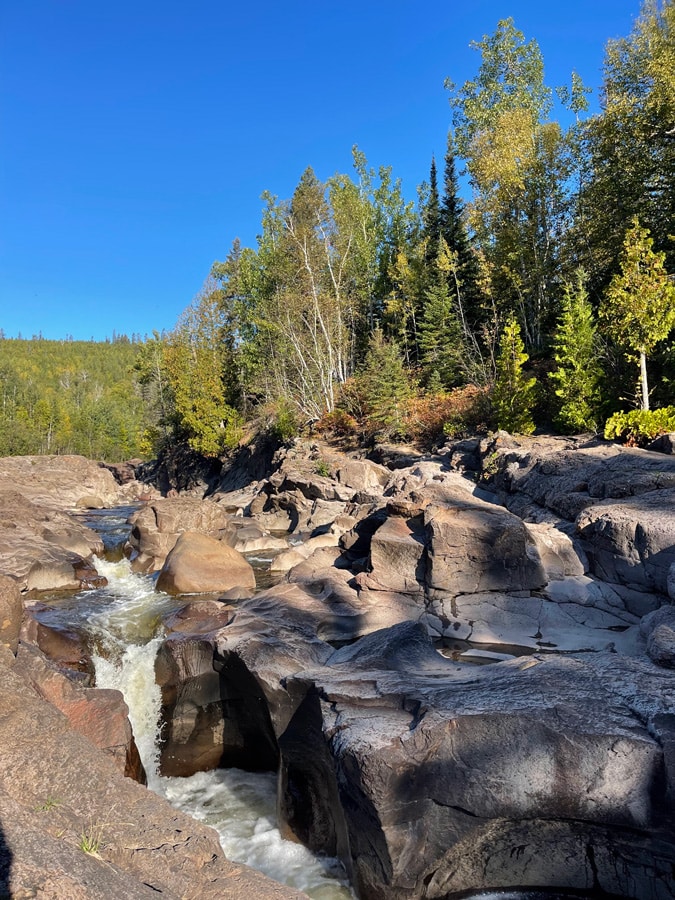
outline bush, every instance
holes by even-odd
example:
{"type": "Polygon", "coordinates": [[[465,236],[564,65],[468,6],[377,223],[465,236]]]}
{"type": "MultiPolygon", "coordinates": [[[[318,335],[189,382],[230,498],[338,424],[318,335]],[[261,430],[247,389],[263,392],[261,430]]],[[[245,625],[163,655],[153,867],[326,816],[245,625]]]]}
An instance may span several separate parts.
{"type": "Polygon", "coordinates": [[[488,406],[488,400],[486,391],[473,385],[468,385],[451,391],[425,395],[411,399],[407,404],[405,421],[408,438],[420,446],[430,447],[445,437],[457,438],[468,432],[486,429],[488,406]]]}
{"type": "Polygon", "coordinates": [[[675,431],[675,405],[653,410],[636,409],[629,412],[616,412],[605,423],[604,435],[605,439],[620,439],[630,446],[644,446],[659,435],[675,431]]]}

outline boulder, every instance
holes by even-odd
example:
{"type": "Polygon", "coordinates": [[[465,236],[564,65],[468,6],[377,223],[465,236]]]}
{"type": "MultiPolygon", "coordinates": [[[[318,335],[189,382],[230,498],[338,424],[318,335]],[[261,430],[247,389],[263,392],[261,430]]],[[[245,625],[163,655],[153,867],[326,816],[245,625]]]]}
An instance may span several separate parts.
{"type": "Polygon", "coordinates": [[[162,568],[167,556],[174,546],[180,534],[187,532],[195,532],[213,537],[219,537],[222,531],[227,530],[233,517],[228,513],[225,506],[214,502],[187,497],[154,500],[145,505],[132,516],[130,520],[132,527],[125,551],[130,558],[133,571],[142,573],[153,572],[162,568]]]}
{"type": "Polygon", "coordinates": [[[427,505],[424,512],[424,520],[429,536],[427,582],[429,597],[486,591],[514,591],[535,589],[543,586],[548,580],[536,545],[525,525],[519,518],[505,510],[476,498],[465,499],[457,490],[453,497],[427,505]]]}
{"type": "Polygon", "coordinates": [[[665,764],[663,743],[650,733],[672,713],[672,676],[650,663],[603,652],[578,657],[538,656],[479,667],[447,661],[433,650],[421,626],[405,623],[338,650],[320,667],[288,677],[287,689],[304,697],[279,740],[283,794],[280,808],[288,826],[316,849],[340,853],[362,900],[444,897],[447,884],[457,893],[511,886],[558,889],[605,890],[624,897],[658,896],[659,877],[665,878],[665,897],[674,887],[675,840],[659,826],[668,809],[664,793],[653,793],[654,780],[661,784],[665,764]]]}
{"type": "Polygon", "coordinates": [[[51,624],[41,621],[41,615],[45,610],[48,614],[49,610],[37,603],[25,608],[19,640],[39,648],[47,658],[61,667],[87,677],[87,681],[93,685],[95,672],[87,639],[79,630],[51,624]]]}
{"type": "Polygon", "coordinates": [[[156,583],[156,589],[170,594],[191,593],[211,593],[227,591],[234,587],[255,588],[255,575],[252,567],[243,556],[226,544],[206,535],[192,532],[186,532],[180,535],[175,545],[167,557],[156,583]]]}
{"type": "Polygon", "coordinates": [[[17,650],[23,612],[23,604],[18,586],[15,580],[5,575],[0,575],[0,644],[6,645],[15,654],[17,650]]]}

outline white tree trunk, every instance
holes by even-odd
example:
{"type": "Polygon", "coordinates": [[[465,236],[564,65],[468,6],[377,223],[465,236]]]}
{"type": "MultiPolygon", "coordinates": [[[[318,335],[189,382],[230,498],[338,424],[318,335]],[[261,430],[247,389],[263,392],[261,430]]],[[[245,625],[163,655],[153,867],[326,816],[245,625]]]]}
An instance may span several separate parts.
{"type": "Polygon", "coordinates": [[[649,410],[649,395],[646,364],[646,356],[644,352],[640,352],[640,379],[642,399],[642,410],[649,410]]]}

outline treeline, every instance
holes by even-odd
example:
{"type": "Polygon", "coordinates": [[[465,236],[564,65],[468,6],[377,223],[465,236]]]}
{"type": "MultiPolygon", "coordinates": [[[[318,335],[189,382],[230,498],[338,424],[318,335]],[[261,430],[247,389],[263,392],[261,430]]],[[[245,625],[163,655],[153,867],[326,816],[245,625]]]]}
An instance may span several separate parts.
{"type": "MultiPolygon", "coordinates": [[[[552,117],[554,93],[545,82],[541,50],[507,19],[474,46],[481,56],[475,78],[458,87],[448,82],[453,121],[440,173],[434,160],[416,203],[406,201],[389,168],[370,169],[362,152],[354,149],[354,176],[337,175],[323,183],[307,168],[289,201],[267,194],[256,248],[234,246],[224,262],[215,264],[205,287],[165,341],[157,337],[143,348],[144,382],[155,390],[156,440],[180,432],[200,451],[214,455],[239,438],[243,423],[254,418],[285,436],[310,423],[342,432],[419,439],[481,425],[528,433],[538,425],[570,432],[598,430],[615,411],[641,406],[640,429],[649,431],[654,419],[647,408],[669,404],[675,371],[669,339],[675,317],[675,205],[675,0],[647,0],[630,36],[607,43],[600,113],[588,116],[588,90],[576,74],[556,93],[573,124],[565,128],[552,117]],[[472,199],[464,204],[457,183],[460,169],[468,174],[472,199]]],[[[622,433],[621,421],[612,419],[614,433],[622,433]]],[[[657,417],[662,424],[675,409],[657,417]]]]}
{"type": "Polygon", "coordinates": [[[149,438],[155,448],[180,436],[201,452],[214,456],[241,439],[244,427],[269,428],[285,439],[306,425],[368,440],[374,436],[428,441],[469,428],[502,428],[527,434],[537,426],[571,432],[602,430],[640,440],[655,429],[674,428],[672,331],[675,317],[675,131],[675,0],[648,0],[628,37],[607,43],[599,113],[589,116],[588,90],[577,75],[555,93],[545,82],[541,50],[507,19],[474,46],[479,55],[476,76],[459,87],[447,82],[453,117],[444,160],[434,161],[414,203],[406,199],[390,168],[371,169],[361,151],[354,149],[354,173],[320,182],[309,167],[289,200],[266,194],[260,233],[254,248],[234,244],[225,261],[215,264],[203,289],[168,336],[155,335],[138,349],[137,374],[148,402],[149,438]],[[461,172],[468,176],[471,198],[463,200],[458,186],[461,172]],[[563,127],[552,111],[564,108],[571,125],[563,127]]]}
{"type": "Polygon", "coordinates": [[[150,447],[144,439],[146,424],[146,404],[134,368],[141,343],[122,337],[109,342],[0,339],[0,456],[73,453],[110,461],[118,461],[149,453],[150,447]]]}

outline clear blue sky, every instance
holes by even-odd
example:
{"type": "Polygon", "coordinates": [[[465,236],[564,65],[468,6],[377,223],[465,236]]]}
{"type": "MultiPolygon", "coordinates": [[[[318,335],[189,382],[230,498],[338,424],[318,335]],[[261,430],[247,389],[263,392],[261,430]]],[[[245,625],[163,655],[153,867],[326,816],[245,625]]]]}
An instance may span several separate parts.
{"type": "Polygon", "coordinates": [[[351,172],[351,147],[357,143],[373,166],[391,165],[409,199],[428,174],[431,155],[442,158],[451,115],[443,82],[447,75],[458,85],[475,74],[481,57],[468,43],[494,31],[499,20],[511,15],[527,39],[536,38],[543,52],[549,86],[568,82],[572,68],[597,90],[606,39],[628,35],[641,6],[638,0],[365,0],[230,3],[225,0],[6,0],[0,6],[0,326],[6,335],[85,339],[169,329],[200,288],[213,262],[225,258],[235,236],[252,246],[259,229],[263,189],[287,198],[309,164],[323,180],[336,172],[351,172]]]}

